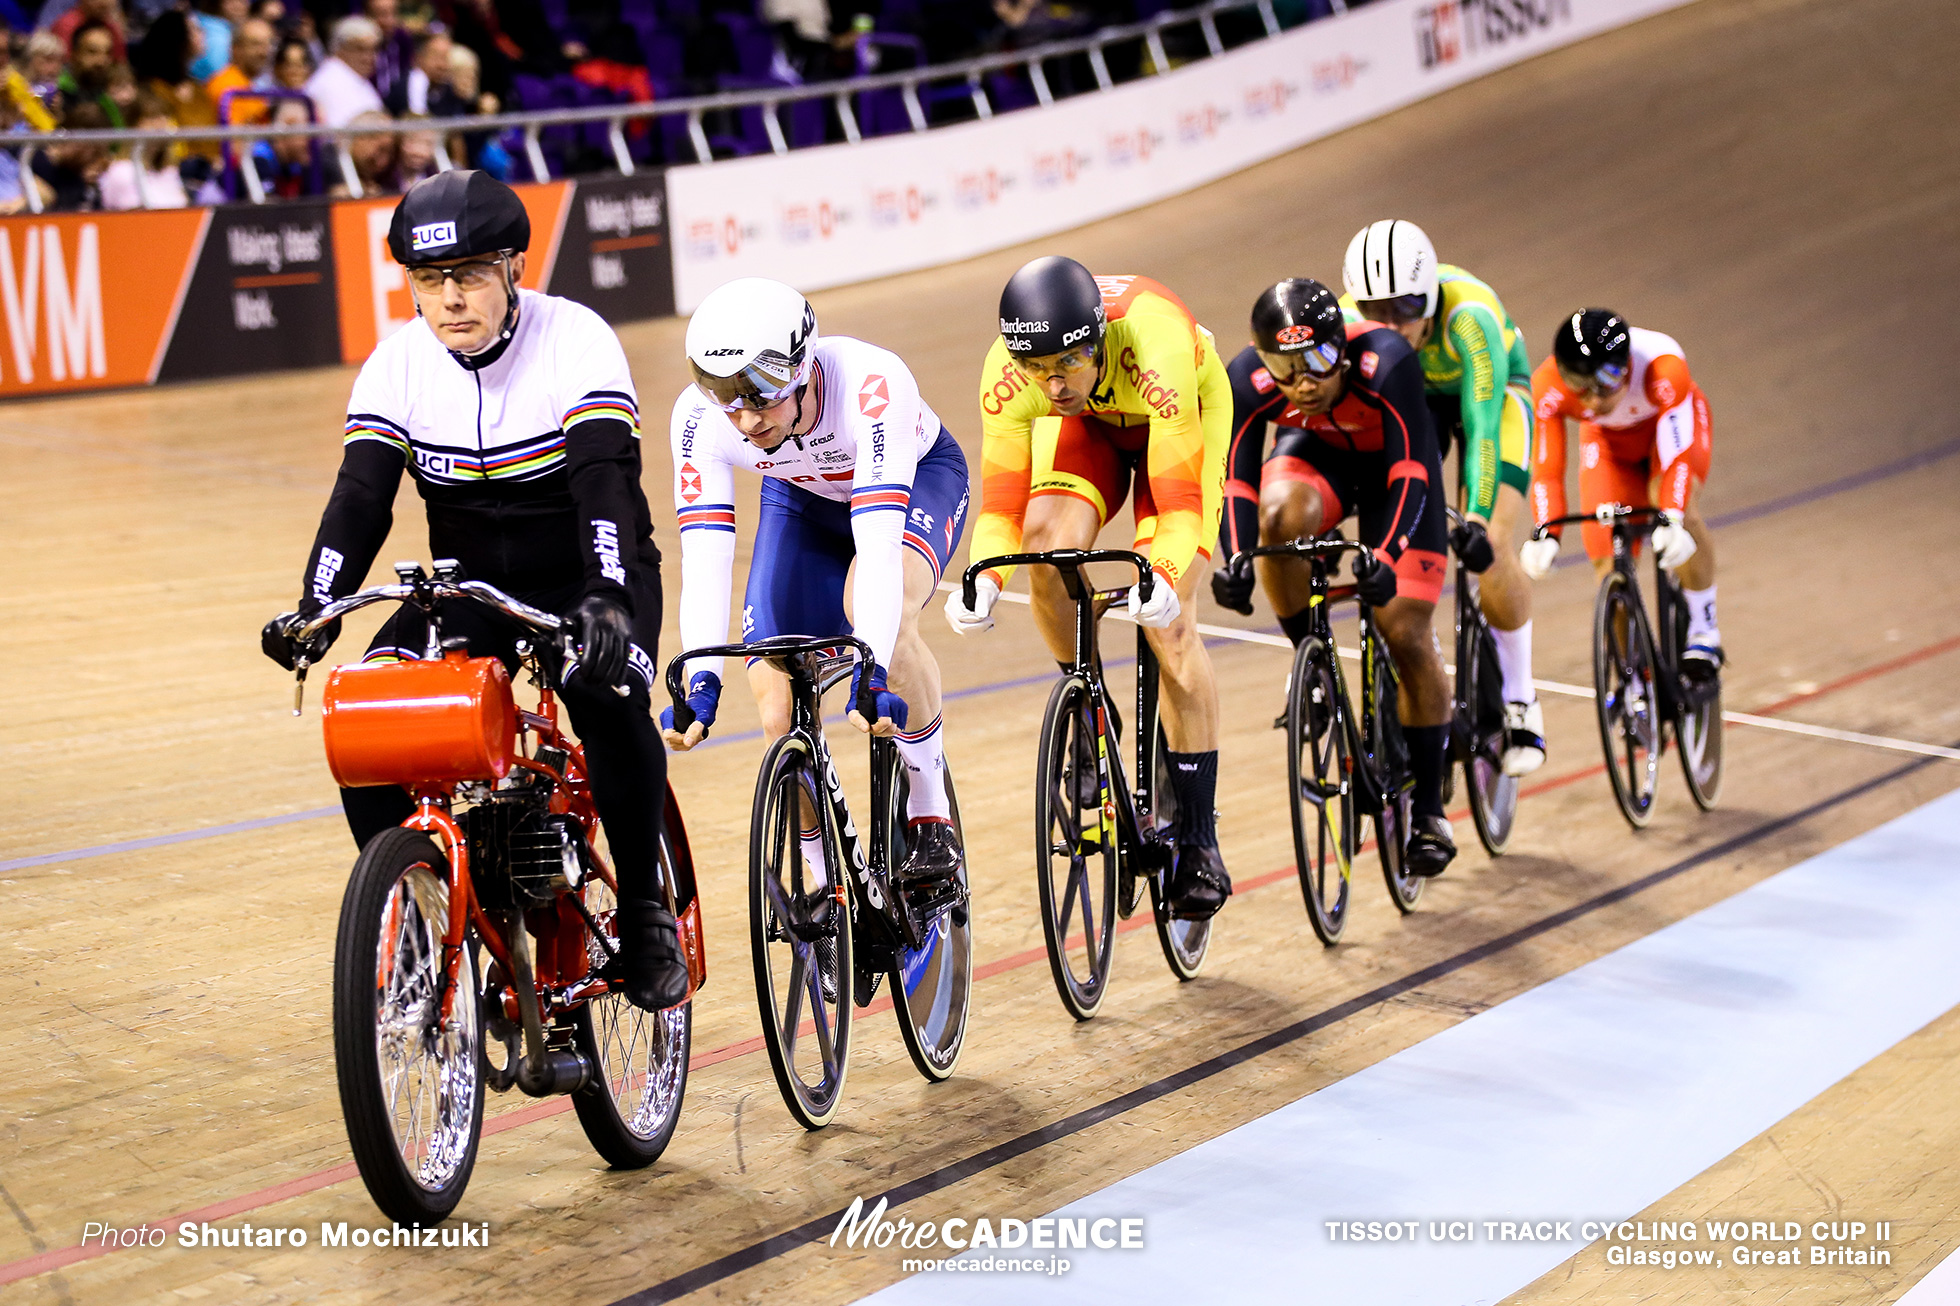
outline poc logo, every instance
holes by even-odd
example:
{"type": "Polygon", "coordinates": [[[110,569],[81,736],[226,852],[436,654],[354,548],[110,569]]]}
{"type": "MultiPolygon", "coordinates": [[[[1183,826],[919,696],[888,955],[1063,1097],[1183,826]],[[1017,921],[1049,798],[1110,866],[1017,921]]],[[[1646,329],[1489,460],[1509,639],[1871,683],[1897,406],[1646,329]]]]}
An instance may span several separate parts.
{"type": "Polygon", "coordinates": [[[443,245],[454,244],[456,240],[456,225],[454,221],[447,221],[422,225],[411,228],[411,250],[420,251],[443,245]]]}
{"type": "Polygon", "coordinates": [[[1093,329],[1092,325],[1085,325],[1063,335],[1061,342],[1064,348],[1089,335],[1093,329]]]}

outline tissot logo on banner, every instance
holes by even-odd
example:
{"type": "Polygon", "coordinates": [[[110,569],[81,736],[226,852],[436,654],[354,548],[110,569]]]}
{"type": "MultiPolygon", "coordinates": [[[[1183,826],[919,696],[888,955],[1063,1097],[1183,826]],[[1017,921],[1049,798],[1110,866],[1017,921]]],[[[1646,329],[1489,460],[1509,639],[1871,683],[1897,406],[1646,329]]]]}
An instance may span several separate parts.
{"type": "Polygon", "coordinates": [[[415,226],[411,230],[411,250],[419,251],[455,243],[456,237],[456,224],[452,221],[415,226]]]}
{"type": "Polygon", "coordinates": [[[1424,70],[1434,68],[1523,37],[1537,30],[1572,20],[1571,0],[1446,0],[1416,10],[1416,33],[1419,59],[1424,70]]]}

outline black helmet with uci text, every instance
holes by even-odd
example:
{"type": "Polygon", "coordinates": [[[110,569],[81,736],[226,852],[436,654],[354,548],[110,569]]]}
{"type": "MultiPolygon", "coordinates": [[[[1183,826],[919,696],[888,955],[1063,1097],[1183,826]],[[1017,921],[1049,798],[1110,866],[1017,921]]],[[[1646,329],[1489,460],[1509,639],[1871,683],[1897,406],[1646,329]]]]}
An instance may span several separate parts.
{"type": "Polygon", "coordinates": [[[1590,308],[1573,313],[1562,323],[1555,337],[1553,350],[1557,368],[1564,375],[1596,393],[1612,393],[1627,380],[1631,362],[1630,329],[1623,319],[1607,309],[1590,308]]]}
{"type": "Polygon", "coordinates": [[[1101,291],[1094,277],[1082,264],[1062,256],[1046,256],[1027,263],[1010,278],[1002,293],[999,306],[999,332],[1011,357],[1018,359],[1057,355],[1085,348],[1091,357],[1100,346],[1107,326],[1101,291]]]}
{"type": "Polygon", "coordinates": [[[1338,299],[1329,288],[1312,279],[1299,278],[1280,281],[1261,294],[1252,308],[1251,325],[1254,346],[1276,381],[1291,385],[1302,371],[1317,381],[1331,377],[1341,366],[1347,343],[1346,323],[1338,299]]]}
{"type": "Polygon", "coordinates": [[[531,234],[529,217],[520,199],[510,187],[485,171],[453,169],[419,181],[405,193],[394,210],[387,241],[394,260],[406,267],[461,258],[527,250],[531,234]]]}

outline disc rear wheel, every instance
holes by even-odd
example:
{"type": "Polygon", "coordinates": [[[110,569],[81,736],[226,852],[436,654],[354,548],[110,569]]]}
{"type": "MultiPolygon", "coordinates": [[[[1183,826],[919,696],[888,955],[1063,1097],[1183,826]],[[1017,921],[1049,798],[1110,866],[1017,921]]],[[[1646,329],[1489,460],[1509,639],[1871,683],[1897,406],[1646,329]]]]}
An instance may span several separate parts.
{"type": "Polygon", "coordinates": [[[1679,674],[1688,642],[1687,610],[1677,582],[1662,572],[1662,639],[1671,654],[1671,662],[1678,684],[1678,709],[1672,726],[1687,787],[1698,808],[1711,811],[1719,799],[1723,776],[1723,720],[1719,677],[1707,686],[1695,685],[1679,674]]]}
{"type": "Polygon", "coordinates": [[[1502,765],[1505,745],[1504,704],[1494,636],[1479,614],[1471,615],[1461,640],[1457,672],[1460,712],[1456,727],[1464,732],[1461,752],[1471,815],[1480,840],[1492,858],[1503,855],[1514,827],[1519,786],[1518,778],[1506,774],[1502,765]]]}
{"type": "MultiPolygon", "coordinates": [[[[967,876],[963,856],[956,893],[938,902],[919,921],[925,940],[916,950],[900,946],[891,978],[894,1009],[906,1049],[919,1073],[932,1083],[951,1077],[959,1061],[971,1003],[973,951],[967,876]]],[[[906,817],[909,786],[904,766],[893,749],[891,756],[892,825],[889,842],[895,866],[902,864],[908,850],[906,817]]],[[[964,849],[963,828],[950,768],[942,773],[956,842],[964,849]]]]}

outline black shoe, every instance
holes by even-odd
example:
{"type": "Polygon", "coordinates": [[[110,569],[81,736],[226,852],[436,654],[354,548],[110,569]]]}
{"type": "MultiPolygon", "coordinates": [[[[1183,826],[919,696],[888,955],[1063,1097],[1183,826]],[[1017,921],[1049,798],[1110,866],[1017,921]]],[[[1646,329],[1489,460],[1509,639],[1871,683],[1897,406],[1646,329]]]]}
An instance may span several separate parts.
{"type": "Polygon", "coordinates": [[[1683,651],[1680,660],[1680,671],[1692,683],[1706,684],[1718,680],[1720,672],[1725,663],[1725,652],[1719,640],[1719,635],[1700,637],[1690,642],[1683,651]]]}
{"type": "Polygon", "coordinates": [[[665,907],[649,901],[622,899],[616,917],[619,953],[606,978],[622,980],[628,1000],[645,1011],[661,1011],[687,1000],[689,975],[675,920],[665,907]]]}
{"type": "Polygon", "coordinates": [[[954,880],[964,865],[963,852],[951,822],[942,818],[924,818],[912,821],[909,826],[911,849],[897,872],[897,879],[902,887],[921,886],[954,880]]]}
{"type": "Polygon", "coordinates": [[[1188,919],[1205,919],[1215,915],[1232,892],[1231,881],[1216,845],[1184,844],[1178,847],[1169,887],[1170,906],[1177,917],[1188,919]]]}
{"type": "Polygon", "coordinates": [[[1408,842],[1405,855],[1405,865],[1411,874],[1427,877],[1433,877],[1442,873],[1456,854],[1452,828],[1447,818],[1440,816],[1418,816],[1414,818],[1414,830],[1408,842]]]}

